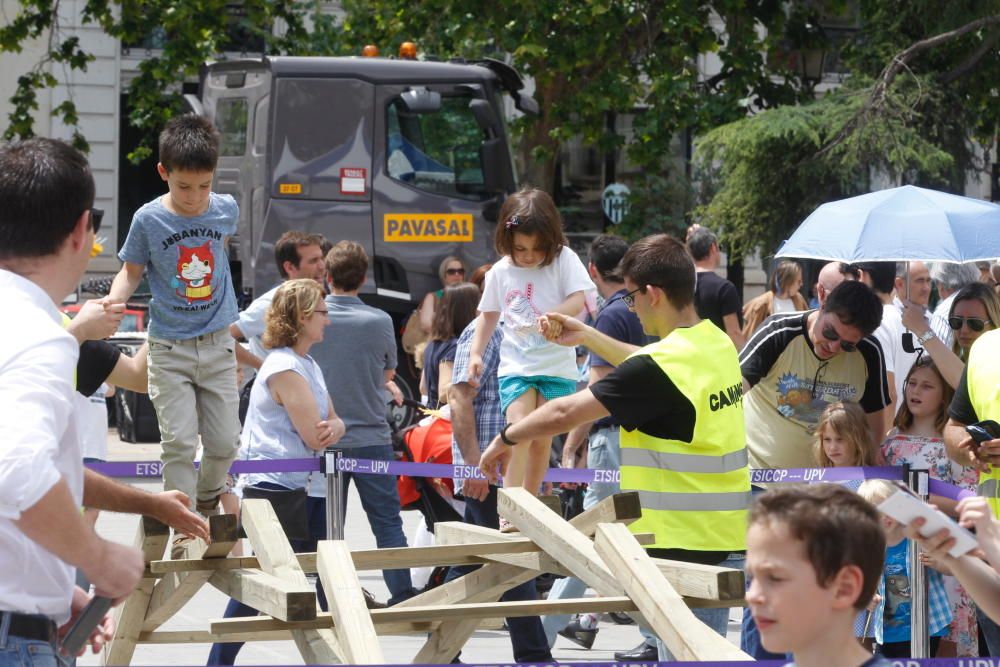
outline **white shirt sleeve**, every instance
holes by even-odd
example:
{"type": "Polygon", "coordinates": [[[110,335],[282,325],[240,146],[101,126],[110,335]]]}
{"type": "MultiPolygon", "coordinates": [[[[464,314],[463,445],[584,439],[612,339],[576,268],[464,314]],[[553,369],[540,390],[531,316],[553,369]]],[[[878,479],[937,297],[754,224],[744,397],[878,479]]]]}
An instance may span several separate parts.
{"type": "Polygon", "coordinates": [[[499,278],[504,269],[498,261],[486,274],[484,283],[483,292],[478,308],[479,312],[501,312],[501,287],[499,278]]]}
{"type": "Polygon", "coordinates": [[[11,359],[0,374],[0,421],[3,425],[3,443],[0,449],[0,517],[17,521],[23,512],[36,504],[61,478],[56,466],[59,443],[74,416],[73,386],[72,381],[77,351],[74,340],[66,336],[37,343],[11,359]]]}
{"type": "Polygon", "coordinates": [[[265,330],[265,316],[271,304],[271,299],[255,299],[238,317],[237,325],[244,337],[248,339],[262,336],[265,330]]]}
{"type": "Polygon", "coordinates": [[[575,292],[595,290],[596,288],[579,256],[569,248],[564,246],[561,250],[558,257],[560,273],[561,287],[564,299],[575,292]]]}

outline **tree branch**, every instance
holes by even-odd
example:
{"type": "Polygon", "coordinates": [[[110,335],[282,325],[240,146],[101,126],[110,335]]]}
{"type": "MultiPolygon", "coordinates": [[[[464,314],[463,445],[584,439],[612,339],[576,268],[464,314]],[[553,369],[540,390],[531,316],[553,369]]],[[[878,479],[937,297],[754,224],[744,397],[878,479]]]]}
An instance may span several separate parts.
{"type": "Polygon", "coordinates": [[[970,57],[950,71],[939,76],[938,80],[942,85],[947,85],[964,76],[973,70],[981,59],[992,50],[1000,39],[1000,31],[996,31],[989,34],[977,50],[970,55],[970,57]]]}
{"type": "MultiPolygon", "coordinates": [[[[896,55],[884,69],[871,89],[868,99],[862,106],[831,140],[816,153],[816,159],[829,153],[855,131],[866,118],[878,112],[884,104],[890,86],[898,74],[904,69],[908,69],[908,63],[919,54],[942,44],[959,38],[971,32],[987,26],[1000,24],[1000,13],[978,19],[953,30],[918,41],[896,55]]],[[[970,62],[966,61],[961,67],[970,62]]]]}

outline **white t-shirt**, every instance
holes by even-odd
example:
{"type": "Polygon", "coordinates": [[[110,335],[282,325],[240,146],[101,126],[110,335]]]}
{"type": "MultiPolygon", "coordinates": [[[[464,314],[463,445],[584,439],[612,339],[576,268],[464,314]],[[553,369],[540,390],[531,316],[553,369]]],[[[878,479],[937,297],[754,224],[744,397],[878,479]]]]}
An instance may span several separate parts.
{"type": "Polygon", "coordinates": [[[563,247],[550,265],[529,269],[515,266],[508,257],[503,257],[487,273],[479,309],[483,312],[500,312],[504,336],[500,353],[499,376],[547,376],[563,378],[575,381],[578,375],[574,349],[547,342],[538,329],[538,317],[552,310],[576,292],[594,290],[595,287],[579,257],[569,248],[563,247]]]}
{"type": "Polygon", "coordinates": [[[108,384],[103,383],[93,395],[85,397],[77,392],[75,396],[78,406],[77,411],[81,436],[81,449],[83,458],[91,458],[103,461],[107,460],[108,452],[107,438],[108,434],[108,410],[105,396],[108,390],[108,384]]]}
{"type": "Polygon", "coordinates": [[[772,315],[785,312],[794,312],[798,310],[795,305],[792,299],[788,299],[775,296],[772,301],[772,315]]]}

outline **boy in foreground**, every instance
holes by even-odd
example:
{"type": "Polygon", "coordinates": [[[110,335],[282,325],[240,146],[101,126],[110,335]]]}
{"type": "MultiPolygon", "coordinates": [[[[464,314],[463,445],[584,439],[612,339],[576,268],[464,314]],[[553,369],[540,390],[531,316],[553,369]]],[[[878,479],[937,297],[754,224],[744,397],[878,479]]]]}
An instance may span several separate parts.
{"type": "Polygon", "coordinates": [[[751,583],[745,598],[756,620],[764,647],[770,652],[794,654],[791,667],[890,667],[890,662],[867,651],[854,636],[854,621],[857,613],[869,604],[882,574],[885,540],[876,509],[852,492],[836,484],[793,485],[767,492],[756,499],[750,510],[746,567],[751,583]]]}

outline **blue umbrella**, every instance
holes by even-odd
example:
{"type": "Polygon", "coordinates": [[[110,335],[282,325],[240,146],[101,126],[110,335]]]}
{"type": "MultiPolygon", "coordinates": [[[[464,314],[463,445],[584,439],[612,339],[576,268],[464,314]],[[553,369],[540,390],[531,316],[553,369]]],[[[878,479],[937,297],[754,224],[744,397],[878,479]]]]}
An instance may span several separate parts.
{"type": "Polygon", "coordinates": [[[805,258],[852,263],[864,261],[940,261],[961,263],[980,260],[993,260],[1000,257],[1000,205],[985,201],[908,185],[827,203],[818,207],[780,247],[775,257],[805,258]]]}

